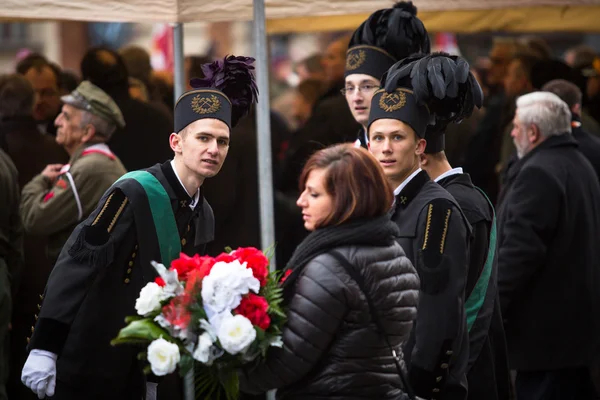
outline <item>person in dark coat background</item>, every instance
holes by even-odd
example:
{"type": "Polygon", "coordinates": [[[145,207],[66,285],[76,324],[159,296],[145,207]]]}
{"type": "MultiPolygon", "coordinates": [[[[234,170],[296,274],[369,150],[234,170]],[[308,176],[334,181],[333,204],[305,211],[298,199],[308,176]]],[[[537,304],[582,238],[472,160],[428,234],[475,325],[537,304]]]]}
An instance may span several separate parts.
{"type": "Polygon", "coordinates": [[[600,180],[600,138],[594,136],[587,132],[582,124],[581,118],[582,96],[581,90],[573,83],[563,80],[553,80],[543,86],[541,90],[553,93],[563,100],[571,110],[571,115],[572,119],[571,124],[572,134],[579,145],[579,149],[582,153],[592,165],[600,180]]]}
{"type": "MultiPolygon", "coordinates": [[[[207,255],[216,256],[224,251],[226,245],[232,248],[243,247],[254,247],[261,248],[260,226],[258,159],[256,120],[255,110],[253,108],[247,117],[243,119],[237,127],[232,130],[230,148],[227,159],[218,176],[205,182],[203,186],[203,193],[212,206],[215,217],[215,239],[207,245],[207,255]]],[[[281,143],[281,139],[287,135],[287,126],[275,114],[271,112],[271,137],[273,169],[277,170],[277,162],[276,155],[281,143]]],[[[269,248],[273,243],[264,243],[262,248],[269,248]]]]}
{"type": "MultiPolygon", "coordinates": [[[[35,98],[35,92],[27,79],[19,74],[0,75],[0,148],[6,152],[17,169],[19,188],[21,189],[48,164],[66,164],[69,157],[63,148],[55,142],[55,137],[40,132],[32,115],[35,98]]],[[[51,270],[52,266],[43,250],[47,242],[46,237],[25,233],[23,239],[23,266],[13,278],[12,284],[16,290],[13,300],[11,342],[10,376],[7,389],[10,399],[33,400],[38,398],[20,383],[20,372],[26,358],[26,338],[30,335],[38,300],[38,293],[42,293],[51,270]]]]}
{"type": "Polygon", "coordinates": [[[518,98],[512,134],[520,160],[518,169],[499,212],[498,286],[507,339],[510,368],[516,371],[516,394],[519,399],[537,400],[548,399],[574,400],[594,398],[589,368],[598,360],[600,346],[600,291],[600,275],[598,271],[600,226],[600,185],[592,166],[577,149],[577,143],[571,134],[571,110],[557,95],[547,92],[535,92],[518,98]]]}
{"type": "Polygon", "coordinates": [[[269,347],[265,362],[239,372],[241,392],[259,393],[269,389],[277,389],[277,399],[398,399],[405,390],[384,335],[401,358],[401,344],[408,339],[417,310],[419,280],[411,263],[395,239],[399,230],[390,219],[389,212],[393,199],[391,188],[376,160],[365,150],[349,144],[340,144],[317,152],[308,160],[300,179],[302,192],[296,203],[302,210],[305,229],[311,232],[295,251],[288,265],[291,272],[284,282],[284,298],[288,308],[287,321],[283,328],[283,347],[269,347]],[[384,333],[379,332],[370,311],[377,312],[384,333]],[[375,310],[369,310],[369,297],[375,310]]]}
{"type": "Polygon", "coordinates": [[[125,127],[116,131],[108,144],[115,154],[120,158],[126,169],[130,171],[145,168],[149,165],[165,161],[171,157],[170,150],[166,144],[173,129],[173,121],[172,117],[160,109],[130,97],[129,92],[128,73],[121,56],[116,52],[107,48],[98,47],[88,50],[81,62],[81,72],[84,80],[88,80],[106,92],[118,105],[125,119],[125,127]],[[140,143],[144,143],[144,147],[140,150],[140,143]]]}
{"type": "Polygon", "coordinates": [[[0,399],[8,400],[7,391],[7,382],[9,375],[10,360],[12,347],[9,346],[11,316],[14,299],[14,293],[16,288],[14,279],[22,265],[22,236],[23,232],[19,212],[19,200],[20,196],[16,168],[7,154],[0,148],[0,274],[0,399]]]}

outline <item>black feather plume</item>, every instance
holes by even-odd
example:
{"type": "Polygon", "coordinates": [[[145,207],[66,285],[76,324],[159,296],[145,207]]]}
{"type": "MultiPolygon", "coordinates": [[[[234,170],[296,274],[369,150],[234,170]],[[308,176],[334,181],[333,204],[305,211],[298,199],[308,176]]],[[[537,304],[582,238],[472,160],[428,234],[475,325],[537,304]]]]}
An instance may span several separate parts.
{"type": "Polygon", "coordinates": [[[357,28],[352,37],[349,44],[350,48],[357,45],[368,45],[377,47],[384,50],[397,60],[403,59],[414,53],[430,53],[430,44],[428,34],[422,22],[416,17],[417,9],[412,2],[406,2],[402,1],[395,4],[393,8],[379,10],[370,15],[368,19],[357,28]]]}
{"type": "Polygon", "coordinates": [[[463,58],[440,52],[428,55],[415,55],[396,63],[384,75],[382,79],[382,85],[388,93],[399,87],[412,89],[417,101],[428,106],[436,125],[428,127],[428,131],[443,132],[449,123],[459,123],[472,114],[474,107],[480,108],[483,103],[483,93],[479,84],[471,72],[468,64],[463,58]]]}
{"type": "Polygon", "coordinates": [[[255,59],[251,57],[237,56],[227,56],[222,60],[218,60],[201,66],[205,76],[203,79],[196,78],[190,79],[190,84],[194,89],[210,88],[214,88],[224,93],[230,100],[232,104],[232,127],[235,127],[241,118],[245,116],[253,103],[257,103],[258,97],[258,91],[253,72],[254,68],[253,63],[255,59]]]}

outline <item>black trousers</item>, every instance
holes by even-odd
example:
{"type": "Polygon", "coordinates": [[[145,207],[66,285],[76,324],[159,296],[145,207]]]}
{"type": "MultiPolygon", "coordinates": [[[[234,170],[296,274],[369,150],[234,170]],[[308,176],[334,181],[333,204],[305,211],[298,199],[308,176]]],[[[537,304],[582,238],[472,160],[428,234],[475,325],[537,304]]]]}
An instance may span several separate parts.
{"type": "Polygon", "coordinates": [[[589,368],[585,367],[547,371],[526,371],[528,372],[518,371],[515,384],[517,395],[517,400],[591,400],[595,399],[594,390],[590,376],[589,368]]]}

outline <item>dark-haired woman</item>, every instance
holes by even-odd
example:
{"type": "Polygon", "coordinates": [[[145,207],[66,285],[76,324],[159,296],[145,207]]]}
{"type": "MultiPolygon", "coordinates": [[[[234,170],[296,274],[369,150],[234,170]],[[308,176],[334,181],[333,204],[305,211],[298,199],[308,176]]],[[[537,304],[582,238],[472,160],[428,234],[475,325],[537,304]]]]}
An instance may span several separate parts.
{"type": "Polygon", "coordinates": [[[377,161],[364,149],[343,144],[321,150],[313,155],[305,165],[300,181],[300,196],[296,204],[302,209],[305,229],[313,232],[298,246],[288,265],[292,272],[286,279],[284,289],[289,319],[283,330],[283,348],[270,347],[265,363],[240,373],[240,387],[243,392],[256,393],[278,388],[277,399],[398,399],[404,391],[390,346],[401,356],[401,345],[408,339],[417,310],[419,281],[415,270],[396,241],[398,230],[388,214],[393,202],[392,191],[377,161]],[[370,311],[369,300],[377,314],[375,320],[370,311]],[[376,319],[384,332],[379,331],[376,319]]]}

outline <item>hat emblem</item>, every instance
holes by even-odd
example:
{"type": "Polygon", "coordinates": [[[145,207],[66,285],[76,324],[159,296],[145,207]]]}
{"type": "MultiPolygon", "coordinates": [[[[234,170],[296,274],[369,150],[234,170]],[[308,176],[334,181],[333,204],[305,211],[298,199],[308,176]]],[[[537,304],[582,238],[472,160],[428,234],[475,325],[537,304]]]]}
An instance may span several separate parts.
{"type": "Polygon", "coordinates": [[[199,94],[193,98],[191,105],[192,110],[197,113],[202,115],[207,114],[211,114],[216,112],[221,108],[221,103],[217,96],[213,95],[208,96],[204,96],[201,94],[199,94]]]}
{"type": "Polygon", "coordinates": [[[404,92],[400,91],[397,91],[393,93],[384,93],[381,97],[379,101],[379,107],[386,112],[392,112],[397,110],[403,107],[406,103],[406,96],[404,92]]]}
{"type": "Polygon", "coordinates": [[[363,50],[360,50],[356,51],[352,51],[348,54],[346,62],[346,69],[349,70],[354,70],[361,66],[365,61],[366,59],[366,52],[363,50]]]}

